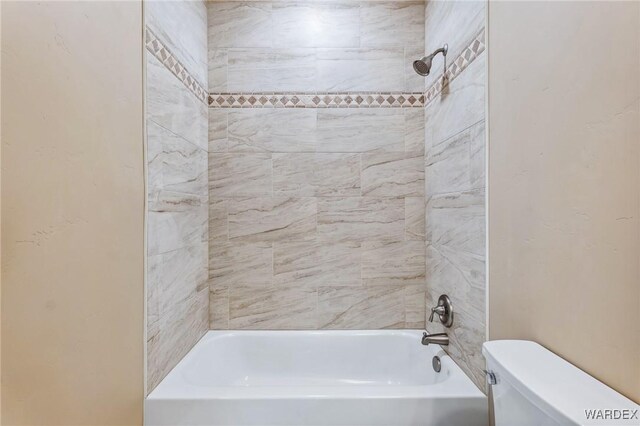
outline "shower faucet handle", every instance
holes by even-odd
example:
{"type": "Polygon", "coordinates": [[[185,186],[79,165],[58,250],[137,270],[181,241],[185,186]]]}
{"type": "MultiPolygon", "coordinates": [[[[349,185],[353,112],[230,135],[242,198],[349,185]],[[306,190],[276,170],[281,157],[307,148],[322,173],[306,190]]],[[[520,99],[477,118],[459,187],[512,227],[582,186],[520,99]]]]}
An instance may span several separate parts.
{"type": "Polygon", "coordinates": [[[446,327],[450,327],[453,323],[453,307],[451,302],[447,295],[444,294],[439,297],[437,306],[432,308],[431,307],[431,312],[428,321],[432,323],[436,314],[441,323],[446,327]]]}
{"type": "Polygon", "coordinates": [[[438,314],[438,316],[444,315],[446,312],[446,310],[444,306],[438,305],[438,306],[431,308],[431,313],[428,320],[429,322],[433,322],[434,316],[436,314],[438,314]]]}

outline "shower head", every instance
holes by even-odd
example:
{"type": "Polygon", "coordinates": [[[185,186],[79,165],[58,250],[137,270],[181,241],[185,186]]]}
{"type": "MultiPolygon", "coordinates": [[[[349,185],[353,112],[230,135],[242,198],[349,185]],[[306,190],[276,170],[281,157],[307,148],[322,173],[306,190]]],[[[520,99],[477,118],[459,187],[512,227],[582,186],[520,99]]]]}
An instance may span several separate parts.
{"type": "Polygon", "coordinates": [[[429,75],[432,64],[432,60],[438,53],[442,53],[446,60],[446,55],[448,50],[448,46],[446,43],[443,47],[438,49],[429,55],[422,58],[413,62],[413,67],[416,72],[417,73],[422,76],[426,76],[429,75]]]}
{"type": "Polygon", "coordinates": [[[422,76],[426,76],[429,75],[432,63],[433,55],[429,55],[422,58],[413,62],[413,67],[416,72],[417,73],[422,76]]]}

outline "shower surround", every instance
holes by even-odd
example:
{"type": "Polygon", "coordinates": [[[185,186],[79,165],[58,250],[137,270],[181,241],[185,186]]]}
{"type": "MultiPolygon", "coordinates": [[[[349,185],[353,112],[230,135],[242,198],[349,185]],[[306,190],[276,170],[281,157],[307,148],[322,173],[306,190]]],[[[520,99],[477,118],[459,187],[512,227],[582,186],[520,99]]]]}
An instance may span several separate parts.
{"type": "Polygon", "coordinates": [[[411,58],[422,56],[424,49],[424,2],[371,3],[351,2],[208,2],[209,102],[209,253],[210,327],[214,329],[335,329],[423,328],[425,315],[424,172],[424,143],[423,80],[411,70],[411,58]]]}
{"type": "MultiPolygon", "coordinates": [[[[449,43],[447,83],[443,88],[441,72],[426,77],[425,110],[425,138],[426,228],[427,254],[426,258],[427,308],[436,306],[439,295],[447,294],[455,306],[455,318],[452,328],[445,328],[438,322],[426,323],[428,332],[448,332],[450,343],[445,349],[481,390],[485,389],[484,360],[481,353],[482,344],[486,339],[486,258],[485,193],[486,183],[485,160],[485,105],[486,99],[485,2],[436,2],[427,2],[425,13],[426,51],[431,52],[445,43],[449,43]]],[[[432,69],[442,68],[442,56],[437,56],[432,69]]]]}
{"type": "Polygon", "coordinates": [[[485,239],[484,102],[485,98],[484,3],[466,2],[326,2],[154,2],[146,2],[148,210],[147,320],[148,391],[152,390],[208,329],[346,329],[419,328],[448,332],[452,343],[445,349],[478,386],[483,387],[481,345],[485,338],[485,239]],[[451,296],[457,317],[451,330],[425,321],[425,314],[442,292],[451,296]],[[442,78],[442,58],[437,56],[427,79],[412,72],[411,61],[449,43],[447,74],[442,78]]]}
{"type": "Polygon", "coordinates": [[[146,286],[147,308],[147,391],[152,390],[202,336],[208,328],[208,290],[207,283],[208,235],[207,224],[208,200],[207,177],[206,34],[206,8],[204,2],[172,2],[150,1],[145,3],[146,32],[145,37],[146,83],[147,237],[147,267],[146,286]]]}

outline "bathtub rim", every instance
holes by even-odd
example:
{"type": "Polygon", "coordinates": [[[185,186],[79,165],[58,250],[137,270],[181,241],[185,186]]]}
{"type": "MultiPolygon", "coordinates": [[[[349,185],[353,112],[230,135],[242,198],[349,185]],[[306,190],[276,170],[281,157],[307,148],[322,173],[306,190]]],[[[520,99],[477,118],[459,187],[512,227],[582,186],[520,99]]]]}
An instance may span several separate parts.
{"type": "Polygon", "coordinates": [[[414,399],[486,398],[485,395],[442,348],[438,346],[430,346],[432,352],[425,361],[431,364],[431,357],[437,355],[441,359],[443,370],[450,372],[449,376],[441,382],[424,385],[397,385],[387,386],[363,385],[341,386],[250,386],[242,387],[220,386],[203,387],[186,383],[179,376],[196,352],[213,339],[225,337],[272,334],[285,335],[341,335],[345,336],[372,335],[404,336],[413,339],[419,344],[423,331],[419,329],[393,329],[381,330],[360,329],[356,330],[208,330],[191,349],[149,394],[145,399],[151,401],[174,400],[211,400],[298,399],[414,399]]]}

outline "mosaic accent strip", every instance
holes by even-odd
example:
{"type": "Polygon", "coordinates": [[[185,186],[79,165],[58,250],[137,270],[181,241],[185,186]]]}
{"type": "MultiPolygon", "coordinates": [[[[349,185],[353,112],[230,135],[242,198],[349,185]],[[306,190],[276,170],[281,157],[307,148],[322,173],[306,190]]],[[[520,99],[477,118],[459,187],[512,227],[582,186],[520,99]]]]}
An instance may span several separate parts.
{"type": "Polygon", "coordinates": [[[210,108],[392,108],[424,107],[424,95],[420,93],[406,93],[396,92],[392,93],[372,92],[354,93],[348,92],[336,93],[277,93],[210,93],[208,100],[210,108]]]}
{"type": "Polygon", "coordinates": [[[427,106],[446,86],[464,71],[486,48],[485,39],[485,31],[484,28],[453,62],[448,66],[445,74],[436,80],[424,93],[382,92],[317,92],[287,93],[265,92],[253,93],[233,92],[209,93],[208,98],[208,104],[210,108],[407,108],[427,106]]]}
{"type": "Polygon", "coordinates": [[[193,77],[186,68],[147,26],[145,29],[145,45],[148,51],[169,69],[195,96],[206,105],[208,93],[204,86],[193,77]]]}
{"type": "Polygon", "coordinates": [[[453,62],[452,64],[448,65],[445,74],[441,77],[425,91],[425,100],[424,105],[426,106],[452,81],[461,74],[463,70],[467,68],[486,48],[485,39],[485,29],[483,28],[482,30],[474,39],[453,62]]]}
{"type": "Polygon", "coordinates": [[[484,28],[453,62],[447,68],[446,73],[427,89],[424,93],[382,92],[352,92],[264,93],[207,93],[206,89],[189,72],[186,68],[157,37],[149,28],[145,28],[145,45],[148,51],[152,54],[162,63],[201,101],[207,104],[211,108],[407,108],[427,106],[438,94],[479,56],[486,49],[485,36],[484,28]]]}

